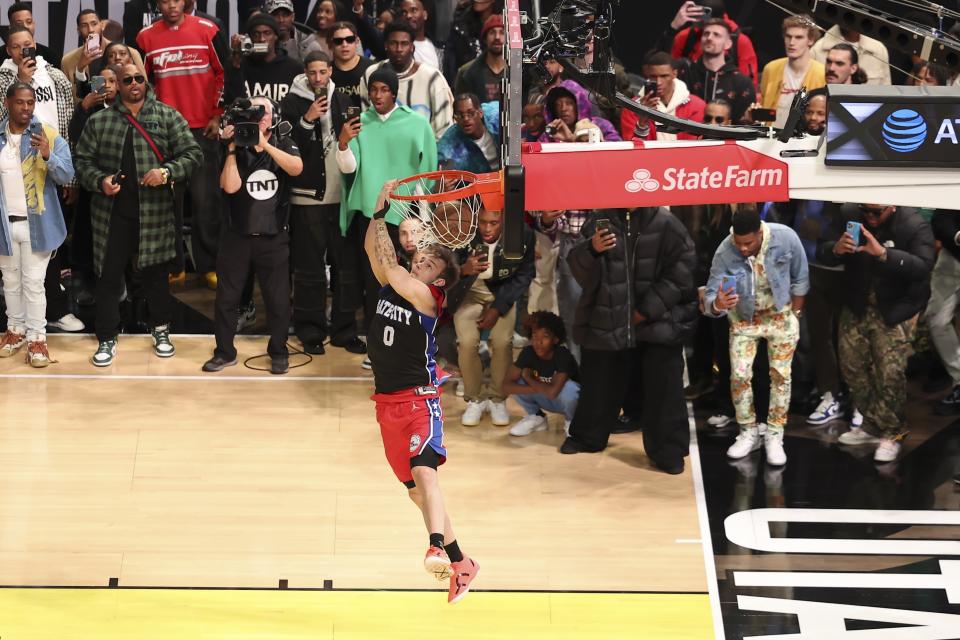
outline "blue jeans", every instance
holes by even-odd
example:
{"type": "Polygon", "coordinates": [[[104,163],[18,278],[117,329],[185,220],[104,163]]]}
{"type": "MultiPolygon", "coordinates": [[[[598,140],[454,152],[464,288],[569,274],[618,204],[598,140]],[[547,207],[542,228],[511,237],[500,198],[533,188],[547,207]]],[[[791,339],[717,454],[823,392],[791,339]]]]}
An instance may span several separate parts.
{"type": "MultiPolygon", "coordinates": [[[[527,415],[535,415],[539,411],[564,414],[566,420],[572,420],[580,394],[580,384],[571,380],[567,380],[558,396],[552,399],[541,393],[516,395],[512,396],[524,410],[527,415]]],[[[526,386],[522,378],[517,383],[526,386]]]]}

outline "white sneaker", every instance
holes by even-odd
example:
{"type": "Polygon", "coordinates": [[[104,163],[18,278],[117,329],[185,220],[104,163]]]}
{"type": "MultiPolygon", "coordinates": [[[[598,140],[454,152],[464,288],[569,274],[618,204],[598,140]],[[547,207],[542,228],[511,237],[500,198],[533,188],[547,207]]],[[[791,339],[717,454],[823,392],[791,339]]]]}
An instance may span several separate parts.
{"type": "Polygon", "coordinates": [[[516,332],[515,331],[512,340],[512,346],[515,348],[521,348],[525,347],[529,345],[529,339],[516,332]]]}
{"type": "Polygon", "coordinates": [[[840,417],[840,405],[838,401],[834,399],[832,392],[828,391],[821,396],[821,401],[815,409],[806,420],[808,424],[817,425],[823,425],[840,417]]]}
{"type": "Polygon", "coordinates": [[[787,460],[783,445],[783,433],[766,432],[763,437],[767,463],[774,466],[781,466],[785,464],[787,460]]]}
{"type": "Polygon", "coordinates": [[[510,417],[505,402],[500,402],[488,401],[488,407],[493,425],[498,426],[508,426],[510,423],[510,417]]]}
{"type": "Polygon", "coordinates": [[[853,426],[850,430],[840,435],[838,441],[842,444],[854,446],[869,444],[875,444],[881,442],[880,438],[875,437],[859,427],[853,426]]]}
{"type": "Polygon", "coordinates": [[[508,434],[515,436],[526,436],[536,431],[544,431],[547,427],[547,422],[546,417],[534,414],[526,416],[511,427],[508,434]]]}
{"type": "MultiPolygon", "coordinates": [[[[566,437],[570,437],[570,431],[571,421],[569,420],[565,420],[564,427],[564,432],[566,437]]],[[[957,482],[960,483],[960,481],[957,482]]]]}
{"type": "Polygon", "coordinates": [[[455,394],[458,397],[464,397],[465,393],[465,386],[463,382],[462,378],[457,380],[455,394]]]}
{"type": "Polygon", "coordinates": [[[372,363],[369,357],[365,357],[361,363],[360,367],[366,370],[372,370],[372,363]]]}
{"type": "Polygon", "coordinates": [[[464,426],[477,426],[482,418],[486,403],[482,401],[472,401],[467,402],[467,406],[461,418],[461,424],[464,426]]]}
{"type": "Polygon", "coordinates": [[[757,426],[752,428],[742,429],[735,441],[727,450],[727,456],[733,459],[739,459],[747,456],[754,451],[758,450],[763,444],[757,426]]]}
{"type": "Polygon", "coordinates": [[[707,424],[718,429],[727,426],[733,419],[732,417],[724,414],[718,414],[710,416],[707,420],[707,424]]]}
{"type": "Polygon", "coordinates": [[[896,440],[884,438],[882,438],[874,454],[874,460],[877,462],[887,463],[896,460],[899,455],[902,446],[896,440]]]}
{"type": "Polygon", "coordinates": [[[85,327],[84,323],[74,315],[72,313],[68,313],[55,322],[49,323],[49,326],[68,332],[77,332],[82,331],[85,327]]]}
{"type": "Polygon", "coordinates": [[[861,428],[864,420],[862,413],[856,408],[854,409],[850,423],[852,427],[861,428]]]}

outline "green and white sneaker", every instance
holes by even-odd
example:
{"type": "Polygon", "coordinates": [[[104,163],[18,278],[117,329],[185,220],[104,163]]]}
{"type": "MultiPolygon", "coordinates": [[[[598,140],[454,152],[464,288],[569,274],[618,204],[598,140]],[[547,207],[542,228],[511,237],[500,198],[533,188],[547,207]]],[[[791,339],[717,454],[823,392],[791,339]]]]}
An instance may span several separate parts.
{"type": "Polygon", "coordinates": [[[99,367],[106,367],[111,365],[116,355],[117,347],[117,338],[101,341],[100,340],[98,348],[92,359],[92,365],[99,367]]]}
{"type": "Polygon", "coordinates": [[[169,325],[161,325],[153,329],[151,333],[154,343],[154,351],[157,356],[163,358],[172,357],[175,353],[175,348],[170,340],[169,325]]]}

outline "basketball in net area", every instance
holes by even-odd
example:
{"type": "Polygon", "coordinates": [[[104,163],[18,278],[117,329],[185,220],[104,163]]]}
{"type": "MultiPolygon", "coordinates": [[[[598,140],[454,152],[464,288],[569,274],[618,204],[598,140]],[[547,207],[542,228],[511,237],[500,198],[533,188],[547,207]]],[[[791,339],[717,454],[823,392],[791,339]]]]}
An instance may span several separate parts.
{"type": "Polygon", "coordinates": [[[479,175],[463,171],[437,171],[413,176],[403,180],[393,188],[390,195],[392,212],[402,216],[401,226],[416,225],[410,231],[415,234],[418,250],[439,243],[453,249],[460,249],[468,246],[476,235],[480,210],[485,207],[496,210],[502,209],[502,190],[499,172],[479,175]]]}

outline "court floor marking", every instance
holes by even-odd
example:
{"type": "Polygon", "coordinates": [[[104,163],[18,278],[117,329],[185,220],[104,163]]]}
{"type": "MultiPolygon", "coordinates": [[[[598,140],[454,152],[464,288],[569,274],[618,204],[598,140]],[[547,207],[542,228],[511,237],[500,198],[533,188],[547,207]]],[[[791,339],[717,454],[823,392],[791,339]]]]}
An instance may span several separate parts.
{"type": "Polygon", "coordinates": [[[323,382],[373,382],[373,376],[280,376],[270,375],[224,376],[213,373],[206,375],[142,375],[101,373],[103,374],[67,374],[24,373],[20,374],[0,374],[0,379],[97,379],[120,380],[173,380],[196,381],[222,381],[291,382],[300,381],[323,382]]]}
{"type": "Polygon", "coordinates": [[[713,548],[703,481],[703,476],[700,459],[695,417],[693,412],[692,403],[687,403],[690,434],[690,443],[689,454],[692,471],[696,504],[701,534],[701,540],[709,598],[711,606],[715,640],[725,640],[725,636],[713,548]]]}

